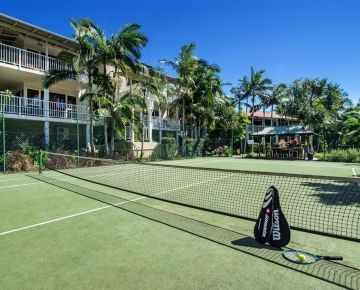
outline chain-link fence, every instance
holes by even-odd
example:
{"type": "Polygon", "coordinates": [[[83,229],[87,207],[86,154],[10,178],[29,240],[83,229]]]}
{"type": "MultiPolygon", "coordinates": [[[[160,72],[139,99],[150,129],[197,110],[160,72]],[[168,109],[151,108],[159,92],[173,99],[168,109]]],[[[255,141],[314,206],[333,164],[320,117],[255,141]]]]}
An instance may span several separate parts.
{"type": "Polygon", "coordinates": [[[77,156],[90,156],[104,158],[131,160],[166,160],[180,158],[190,158],[202,156],[230,156],[236,153],[240,146],[237,138],[231,129],[214,129],[204,133],[199,130],[197,136],[191,135],[191,130],[187,132],[184,142],[182,142],[182,133],[179,126],[171,125],[161,126],[157,120],[152,123],[146,122],[141,122],[129,124],[122,131],[112,127],[111,117],[78,118],[58,119],[37,117],[17,114],[13,115],[6,111],[0,110],[0,171],[5,172],[31,171],[37,169],[39,158],[40,150],[70,154],[77,156]]]}

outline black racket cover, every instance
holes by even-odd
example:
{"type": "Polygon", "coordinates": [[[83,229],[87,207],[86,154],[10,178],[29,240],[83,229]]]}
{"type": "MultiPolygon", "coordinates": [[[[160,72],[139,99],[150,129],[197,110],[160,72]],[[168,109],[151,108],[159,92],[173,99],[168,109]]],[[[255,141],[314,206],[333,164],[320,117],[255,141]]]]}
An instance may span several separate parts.
{"type": "Polygon", "coordinates": [[[288,223],[280,207],[279,194],[278,189],[274,186],[272,186],[267,189],[260,213],[257,221],[254,228],[254,235],[256,240],[261,243],[267,243],[273,246],[278,247],[283,247],[287,245],[290,241],[290,228],[288,223]]]}

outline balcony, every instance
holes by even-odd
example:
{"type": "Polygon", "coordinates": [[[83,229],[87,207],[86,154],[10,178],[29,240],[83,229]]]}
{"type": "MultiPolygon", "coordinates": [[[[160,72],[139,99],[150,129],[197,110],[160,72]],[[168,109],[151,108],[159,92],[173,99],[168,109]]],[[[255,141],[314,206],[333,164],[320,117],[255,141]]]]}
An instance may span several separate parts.
{"type": "Polygon", "coordinates": [[[52,57],[48,57],[44,55],[38,53],[34,53],[26,50],[11,46],[0,43],[0,62],[12,65],[16,65],[20,68],[28,69],[40,72],[46,72],[52,70],[73,70],[72,64],[67,64],[58,59],[52,57]]]}
{"type": "Polygon", "coordinates": [[[60,119],[72,121],[78,120],[83,121],[87,121],[89,117],[89,112],[88,107],[84,106],[48,101],[48,102],[41,100],[37,98],[27,98],[15,96],[8,96],[0,94],[0,113],[4,113],[7,117],[31,119],[31,117],[49,119],[60,119]]]}
{"type": "MultiPolygon", "coordinates": [[[[165,118],[161,119],[160,117],[153,117],[155,116],[152,117],[153,129],[160,129],[170,131],[180,131],[180,122],[176,120],[172,119],[165,118]]],[[[148,116],[146,115],[144,116],[145,120],[145,127],[148,127],[148,116]]]]}
{"type": "Polygon", "coordinates": [[[251,126],[253,125],[247,125],[246,128],[247,131],[250,135],[253,131],[254,133],[262,131],[265,127],[269,127],[270,126],[257,125],[251,126]]]}

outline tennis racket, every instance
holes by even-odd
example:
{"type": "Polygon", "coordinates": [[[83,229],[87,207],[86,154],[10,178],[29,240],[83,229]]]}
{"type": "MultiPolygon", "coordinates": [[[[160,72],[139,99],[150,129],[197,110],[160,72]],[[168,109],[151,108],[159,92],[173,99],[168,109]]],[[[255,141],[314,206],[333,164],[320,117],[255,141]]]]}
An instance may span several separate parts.
{"type": "Polygon", "coordinates": [[[324,256],[316,255],[301,251],[295,250],[287,250],[282,253],[282,254],[285,259],[292,262],[299,264],[311,264],[321,260],[343,260],[343,256],[324,256]]]}

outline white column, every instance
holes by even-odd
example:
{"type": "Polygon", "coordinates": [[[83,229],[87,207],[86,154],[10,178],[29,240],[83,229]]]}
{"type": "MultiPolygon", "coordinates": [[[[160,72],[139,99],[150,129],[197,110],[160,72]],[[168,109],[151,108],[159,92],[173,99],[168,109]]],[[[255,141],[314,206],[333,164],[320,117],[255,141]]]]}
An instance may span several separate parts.
{"type": "Polygon", "coordinates": [[[168,114],[168,110],[166,110],[163,112],[162,119],[163,119],[167,118],[168,114]]]}
{"type": "Polygon", "coordinates": [[[162,134],[162,130],[163,118],[162,113],[159,107],[159,142],[161,145],[162,134]]]}
{"type": "Polygon", "coordinates": [[[45,54],[46,58],[45,63],[45,70],[48,71],[49,71],[49,65],[48,50],[48,41],[46,41],[45,44],[45,54]]]}
{"type": "Polygon", "coordinates": [[[49,123],[49,89],[44,89],[44,94],[43,107],[45,115],[44,128],[44,134],[45,138],[44,140],[45,144],[45,148],[48,148],[50,144],[50,140],[49,123]]]}
{"type": "Polygon", "coordinates": [[[150,142],[154,141],[153,140],[152,138],[153,122],[152,115],[154,107],[154,98],[150,95],[149,94],[146,98],[147,111],[148,115],[148,137],[150,142]]]}
{"type": "Polygon", "coordinates": [[[48,148],[50,144],[50,139],[49,126],[49,122],[47,119],[44,123],[44,141],[45,145],[44,143],[46,149],[48,148]]]}
{"type": "Polygon", "coordinates": [[[89,120],[86,125],[86,150],[90,152],[91,151],[90,136],[90,125],[89,120]]]}
{"type": "Polygon", "coordinates": [[[153,110],[148,108],[147,110],[148,116],[148,134],[149,142],[152,142],[152,137],[153,123],[152,116],[153,110]]]}
{"type": "Polygon", "coordinates": [[[49,116],[49,109],[50,111],[49,104],[49,89],[44,89],[44,96],[43,105],[45,113],[45,116],[48,120],[49,116]]]}

